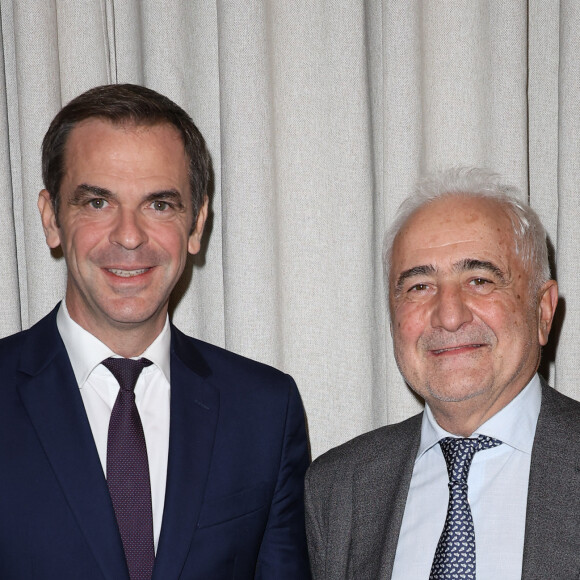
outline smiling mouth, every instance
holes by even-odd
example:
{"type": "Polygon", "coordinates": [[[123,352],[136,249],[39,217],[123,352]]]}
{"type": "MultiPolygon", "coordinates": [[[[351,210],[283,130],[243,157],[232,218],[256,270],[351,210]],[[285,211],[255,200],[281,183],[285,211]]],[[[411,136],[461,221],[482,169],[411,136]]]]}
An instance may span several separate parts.
{"type": "Polygon", "coordinates": [[[460,351],[467,350],[474,350],[485,346],[485,344],[465,344],[467,345],[462,345],[440,349],[434,349],[430,351],[433,355],[438,355],[460,351]]]}
{"type": "Polygon", "coordinates": [[[145,268],[133,270],[128,270],[112,268],[108,268],[107,271],[117,276],[127,278],[138,276],[143,274],[150,270],[150,268],[145,268]]]}

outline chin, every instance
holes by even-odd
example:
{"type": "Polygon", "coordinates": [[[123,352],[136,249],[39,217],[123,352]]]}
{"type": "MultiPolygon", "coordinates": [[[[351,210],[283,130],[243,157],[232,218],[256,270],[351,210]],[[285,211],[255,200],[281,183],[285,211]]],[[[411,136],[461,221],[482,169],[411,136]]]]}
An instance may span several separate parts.
{"type": "Polygon", "coordinates": [[[127,325],[137,325],[142,324],[155,317],[160,311],[159,309],[151,308],[151,306],[133,304],[118,307],[113,309],[109,308],[105,311],[110,320],[114,321],[116,324],[124,326],[127,325]]]}
{"type": "Polygon", "coordinates": [[[429,394],[430,398],[443,402],[459,402],[468,400],[478,396],[485,392],[486,388],[481,386],[481,382],[476,385],[461,385],[450,389],[448,384],[439,388],[436,385],[428,384],[425,389],[429,394]]]}

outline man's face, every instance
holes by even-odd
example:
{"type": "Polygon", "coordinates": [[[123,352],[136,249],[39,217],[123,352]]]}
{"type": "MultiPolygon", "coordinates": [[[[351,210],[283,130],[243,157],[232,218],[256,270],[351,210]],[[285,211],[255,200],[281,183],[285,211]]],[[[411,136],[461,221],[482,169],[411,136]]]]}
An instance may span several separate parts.
{"type": "Polygon", "coordinates": [[[515,251],[511,222],[498,203],[488,200],[463,198],[455,196],[440,199],[418,210],[401,229],[394,243],[390,275],[390,304],[392,332],[397,363],[408,384],[429,403],[438,421],[463,407],[478,416],[473,430],[516,396],[532,377],[539,363],[540,346],[546,343],[557,299],[556,282],[546,283],[538,294],[531,295],[529,275],[515,251]]]}
{"type": "Polygon", "coordinates": [[[117,126],[101,119],[89,119],[75,126],[69,136],[65,153],[65,171],[61,186],[58,225],[46,189],[39,196],[39,206],[48,245],[52,248],[62,247],[68,270],[66,304],[73,319],[105,342],[110,333],[141,327],[160,331],[164,323],[170,294],[183,271],[188,251],[193,254],[198,252],[207,210],[207,199],[192,232],[193,213],[188,172],[188,162],[182,141],[177,131],[169,125],[158,125],[149,127],[117,126]]]}

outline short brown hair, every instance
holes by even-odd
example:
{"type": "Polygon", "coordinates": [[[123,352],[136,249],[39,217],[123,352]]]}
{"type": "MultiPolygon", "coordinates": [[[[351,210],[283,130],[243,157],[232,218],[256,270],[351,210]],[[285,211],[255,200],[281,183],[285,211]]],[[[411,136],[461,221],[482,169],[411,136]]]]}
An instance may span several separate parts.
{"type": "Polygon", "coordinates": [[[194,225],[207,193],[210,171],[210,157],[203,137],[189,115],[180,107],[168,98],[153,90],[142,86],[130,84],[115,84],[95,87],[78,96],[61,109],[51,123],[42,143],[42,174],[44,185],[49,193],[58,220],[59,192],[65,169],[65,149],[70,132],[79,122],[91,118],[105,119],[115,125],[132,124],[139,126],[153,126],[163,124],[168,124],[176,128],[182,138],[186,154],[189,160],[189,176],[194,218],[194,225]]]}

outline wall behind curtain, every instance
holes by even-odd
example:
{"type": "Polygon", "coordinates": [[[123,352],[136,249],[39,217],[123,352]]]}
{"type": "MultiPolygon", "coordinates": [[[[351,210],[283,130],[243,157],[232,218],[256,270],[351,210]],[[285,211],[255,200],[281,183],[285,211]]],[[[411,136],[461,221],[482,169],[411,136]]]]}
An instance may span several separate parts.
{"type": "Polygon", "coordinates": [[[557,263],[563,305],[543,369],[557,389],[580,399],[575,360],[580,316],[577,263],[580,108],[580,5],[574,0],[423,0],[216,0],[0,0],[0,243],[0,291],[4,299],[0,315],[0,336],[28,327],[49,311],[64,294],[65,270],[62,258],[46,248],[36,208],[40,179],[40,144],[51,118],[65,102],[94,85],[115,82],[141,83],[168,95],[189,112],[205,136],[212,154],[214,174],[211,217],[202,254],[189,262],[172,308],[175,324],[190,334],[282,368],[296,378],[306,407],[314,456],[360,432],[408,417],[421,406],[404,384],[394,364],[385,308],[380,256],[383,231],[419,175],[432,169],[461,164],[484,165],[508,176],[545,221],[557,263]]]}

